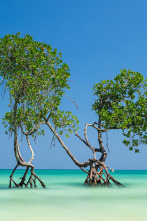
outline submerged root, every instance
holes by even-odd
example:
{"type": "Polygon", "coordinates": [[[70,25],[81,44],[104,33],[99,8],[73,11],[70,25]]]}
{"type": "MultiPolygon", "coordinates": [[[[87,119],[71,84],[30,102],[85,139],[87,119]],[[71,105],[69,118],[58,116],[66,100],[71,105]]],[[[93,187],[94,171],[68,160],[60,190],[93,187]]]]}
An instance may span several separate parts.
{"type": "Polygon", "coordinates": [[[36,178],[38,180],[43,188],[47,188],[46,187],[42,180],[35,174],[33,169],[31,170],[31,174],[26,185],[27,185],[27,188],[30,183],[30,187],[31,189],[34,185],[34,188],[37,188],[36,182],[36,178]]]}
{"type": "Polygon", "coordinates": [[[10,174],[9,188],[22,188],[23,186],[27,188],[30,186],[30,188],[37,188],[36,182],[36,178],[38,180],[43,188],[46,188],[45,184],[43,182],[34,172],[34,168],[31,167],[31,174],[28,180],[29,181],[26,181],[26,177],[29,171],[29,166],[27,166],[27,167],[23,176],[24,177],[19,178],[22,180],[18,183],[16,183],[13,178],[14,173],[17,168],[19,165],[17,164],[13,170],[11,176],[10,174]],[[12,187],[12,182],[15,185],[12,187]]]}
{"type": "Polygon", "coordinates": [[[12,185],[12,181],[15,185],[16,186],[18,187],[18,186],[13,179],[13,175],[15,171],[19,165],[17,164],[13,170],[11,175],[10,176],[9,187],[10,189],[12,185]]]}
{"type": "Polygon", "coordinates": [[[125,186],[112,177],[108,171],[107,166],[103,163],[99,161],[97,161],[94,166],[93,164],[92,164],[88,173],[88,177],[87,175],[85,182],[83,183],[90,186],[105,186],[109,187],[113,185],[111,183],[110,180],[113,181],[114,184],[120,187],[125,187],[125,186]]]}

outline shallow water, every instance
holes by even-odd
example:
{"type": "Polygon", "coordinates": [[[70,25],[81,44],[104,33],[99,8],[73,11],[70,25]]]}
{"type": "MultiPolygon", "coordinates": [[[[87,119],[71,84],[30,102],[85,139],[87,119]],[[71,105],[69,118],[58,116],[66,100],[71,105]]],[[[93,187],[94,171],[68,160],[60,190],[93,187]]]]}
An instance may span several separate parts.
{"type": "MultiPolygon", "coordinates": [[[[139,219],[145,221],[147,220],[147,171],[116,171],[112,174],[117,180],[124,184],[127,188],[120,188],[113,186],[110,188],[86,187],[82,185],[86,177],[86,176],[82,171],[76,170],[36,170],[36,172],[45,183],[48,189],[43,189],[38,185],[38,189],[8,189],[9,175],[10,177],[11,170],[0,170],[0,221],[10,220],[15,221],[21,220],[22,221],[63,221],[61,220],[68,221],[78,220],[85,221],[91,220],[110,221],[138,221],[139,219]]],[[[17,170],[15,176],[15,180],[22,176],[24,170],[17,170]]]]}

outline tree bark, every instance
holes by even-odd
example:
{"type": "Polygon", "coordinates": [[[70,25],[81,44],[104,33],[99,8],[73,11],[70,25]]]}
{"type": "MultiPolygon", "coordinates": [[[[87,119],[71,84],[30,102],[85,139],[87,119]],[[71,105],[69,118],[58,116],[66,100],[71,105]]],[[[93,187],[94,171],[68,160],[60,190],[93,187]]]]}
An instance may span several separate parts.
{"type": "MultiPolygon", "coordinates": [[[[20,153],[19,148],[18,142],[17,127],[16,118],[17,112],[18,98],[15,99],[14,108],[14,123],[13,121],[14,129],[14,151],[17,163],[17,164],[12,172],[11,176],[10,174],[10,180],[9,185],[10,189],[12,187],[11,182],[12,182],[12,180],[15,185],[15,187],[23,187],[23,184],[26,187],[28,187],[29,182],[32,189],[32,180],[34,176],[34,186],[36,189],[36,177],[40,183],[41,184],[43,188],[45,188],[45,184],[43,182],[34,172],[34,165],[31,164],[34,158],[34,153],[32,148],[30,144],[28,136],[27,137],[27,142],[32,154],[32,156],[29,162],[28,163],[24,161],[24,160],[20,153]],[[22,178],[21,179],[20,183],[18,185],[13,179],[13,177],[14,173],[18,166],[26,167],[26,170],[22,178]],[[31,181],[27,182],[27,185],[25,182],[26,176],[30,167],[31,171],[31,181]]],[[[30,178],[29,179],[30,181],[30,178]]]]}
{"type": "MultiPolygon", "coordinates": [[[[107,153],[104,147],[102,139],[102,133],[108,131],[105,129],[101,129],[101,116],[99,116],[98,128],[93,125],[97,123],[94,122],[94,124],[87,124],[87,126],[91,126],[96,129],[98,133],[98,137],[99,149],[97,149],[91,148],[93,152],[93,149],[101,153],[101,156],[99,160],[93,159],[89,160],[91,161],[90,169],[88,173],[88,175],[85,181],[85,184],[92,185],[109,186],[107,187],[111,186],[110,180],[112,180],[116,185],[124,187],[121,183],[114,179],[109,173],[107,168],[108,168],[105,164],[106,159],[107,155],[107,153]]],[[[90,145],[88,140],[86,136],[85,135],[86,142],[90,145]]]]}
{"type": "Polygon", "coordinates": [[[106,164],[105,166],[105,162],[107,155],[107,153],[104,147],[102,140],[102,132],[108,131],[100,128],[97,128],[93,125],[95,124],[87,124],[86,123],[84,131],[85,139],[84,141],[76,132],[76,135],[80,140],[84,142],[86,146],[87,146],[92,150],[94,158],[84,162],[85,163],[81,163],[78,161],[76,159],[73,155],[69,150],[62,140],[59,135],[49,122],[49,121],[46,120],[46,124],[50,129],[56,137],[58,141],[59,141],[61,145],[76,165],[80,167],[84,172],[88,173],[87,177],[84,184],[90,185],[91,186],[95,185],[106,186],[111,186],[110,180],[112,180],[115,184],[119,186],[123,186],[123,185],[114,179],[109,173],[106,164]],[[96,149],[92,147],[88,140],[87,135],[87,126],[93,126],[98,132],[98,137],[99,149],[96,149]],[[95,151],[96,153],[96,151],[101,153],[101,156],[99,160],[96,159],[95,151]],[[88,167],[89,165],[90,167],[89,171],[84,170],[83,167],[88,167]]]}
{"type": "Polygon", "coordinates": [[[46,124],[56,137],[58,141],[59,141],[61,145],[67,153],[69,156],[77,166],[81,167],[80,168],[89,166],[90,165],[90,161],[86,161],[83,163],[81,163],[77,160],[76,159],[73,155],[69,150],[60,137],[56,131],[49,122],[48,120],[46,123],[46,124]]]}

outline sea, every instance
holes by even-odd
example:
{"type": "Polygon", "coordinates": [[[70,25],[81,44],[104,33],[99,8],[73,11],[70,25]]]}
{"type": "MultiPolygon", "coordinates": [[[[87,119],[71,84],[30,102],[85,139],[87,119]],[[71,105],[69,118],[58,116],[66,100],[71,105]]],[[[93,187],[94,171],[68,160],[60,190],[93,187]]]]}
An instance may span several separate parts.
{"type": "MultiPolygon", "coordinates": [[[[86,175],[83,171],[77,170],[35,170],[36,174],[43,180],[47,188],[43,190],[38,182],[38,189],[14,188],[8,189],[10,173],[11,175],[12,170],[0,170],[0,221],[74,221],[147,221],[147,170],[117,170],[111,175],[125,186],[124,188],[113,185],[110,188],[106,187],[92,187],[83,185],[86,175]]],[[[24,170],[17,170],[14,176],[14,180],[18,182],[20,177],[22,177],[24,170]]]]}

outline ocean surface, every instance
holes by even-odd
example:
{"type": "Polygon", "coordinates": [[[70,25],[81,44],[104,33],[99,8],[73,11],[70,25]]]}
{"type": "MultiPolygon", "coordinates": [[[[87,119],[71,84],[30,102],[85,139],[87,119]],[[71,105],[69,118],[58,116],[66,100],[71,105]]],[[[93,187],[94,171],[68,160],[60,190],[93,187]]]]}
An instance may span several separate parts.
{"type": "MultiPolygon", "coordinates": [[[[15,189],[17,188],[10,189],[8,188],[9,178],[12,170],[0,170],[0,221],[67,221],[88,221],[92,220],[105,221],[147,221],[147,171],[132,171],[126,170],[116,171],[112,174],[117,180],[124,184],[127,188],[120,188],[113,185],[111,188],[87,187],[83,185],[86,175],[81,170],[35,170],[36,174],[39,175],[46,185],[47,189],[42,189],[38,182],[38,189],[15,189]]],[[[24,170],[17,170],[14,178],[17,182],[23,174],[24,170]]]]}

